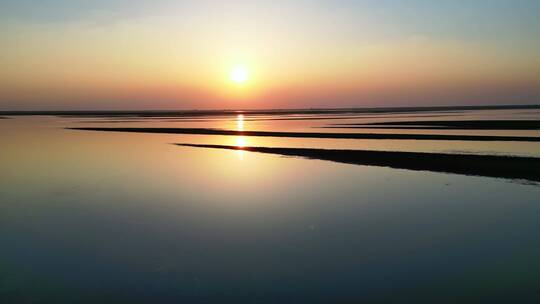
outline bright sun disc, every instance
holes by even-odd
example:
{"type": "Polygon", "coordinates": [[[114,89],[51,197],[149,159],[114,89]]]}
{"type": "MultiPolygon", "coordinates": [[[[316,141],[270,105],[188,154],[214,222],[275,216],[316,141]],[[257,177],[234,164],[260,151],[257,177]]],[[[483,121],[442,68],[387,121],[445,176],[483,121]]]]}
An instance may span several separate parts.
{"type": "Polygon", "coordinates": [[[244,83],[248,80],[249,76],[249,74],[246,68],[242,66],[236,66],[231,70],[230,77],[231,81],[236,82],[234,83],[240,84],[244,83]]]}

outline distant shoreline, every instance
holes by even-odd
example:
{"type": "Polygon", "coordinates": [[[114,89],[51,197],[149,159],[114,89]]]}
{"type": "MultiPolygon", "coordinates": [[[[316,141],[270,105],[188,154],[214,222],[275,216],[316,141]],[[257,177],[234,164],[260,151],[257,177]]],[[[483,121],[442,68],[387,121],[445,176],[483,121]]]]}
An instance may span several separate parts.
{"type": "Polygon", "coordinates": [[[293,109],[230,110],[226,109],[220,110],[119,110],[79,110],[59,111],[40,110],[32,111],[28,110],[12,111],[0,111],[0,115],[7,116],[24,116],[41,115],[64,116],[86,116],[137,117],[169,116],[172,117],[195,116],[238,115],[236,114],[259,115],[273,115],[312,114],[336,114],[359,113],[391,113],[443,111],[487,110],[535,109],[540,109],[540,104],[534,105],[498,105],[476,106],[440,106],[418,107],[374,107],[352,108],[317,108],[293,109]]]}

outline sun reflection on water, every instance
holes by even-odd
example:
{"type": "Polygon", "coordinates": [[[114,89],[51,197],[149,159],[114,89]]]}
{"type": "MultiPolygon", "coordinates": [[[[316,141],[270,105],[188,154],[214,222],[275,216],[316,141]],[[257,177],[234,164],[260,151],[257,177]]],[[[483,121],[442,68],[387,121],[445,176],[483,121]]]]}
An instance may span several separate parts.
{"type": "MultiPolygon", "coordinates": [[[[236,138],[236,147],[238,148],[237,153],[239,160],[243,160],[244,158],[245,151],[241,149],[244,148],[247,144],[247,138],[244,136],[239,136],[237,137],[236,138]]],[[[245,122],[244,121],[244,115],[242,114],[238,114],[236,119],[237,121],[237,131],[244,131],[245,122]]]]}
{"type": "Polygon", "coordinates": [[[238,136],[236,139],[236,147],[239,148],[243,148],[247,145],[247,141],[246,137],[242,136],[238,136]]]}
{"type": "Polygon", "coordinates": [[[237,131],[244,131],[244,115],[242,114],[238,114],[237,117],[237,131]]]}

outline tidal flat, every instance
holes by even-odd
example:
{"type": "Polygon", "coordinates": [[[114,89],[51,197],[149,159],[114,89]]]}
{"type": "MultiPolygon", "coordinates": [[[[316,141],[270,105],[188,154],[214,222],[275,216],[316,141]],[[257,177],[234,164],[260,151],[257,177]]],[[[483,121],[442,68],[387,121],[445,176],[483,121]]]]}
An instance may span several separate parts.
{"type": "Polygon", "coordinates": [[[403,140],[435,140],[458,141],[509,141],[540,142],[540,137],[504,136],[461,135],[422,134],[387,134],[365,133],[327,133],[305,132],[287,132],[255,131],[229,130],[199,128],[139,128],[133,127],[125,128],[105,127],[107,128],[91,127],[84,127],[80,128],[69,128],[72,130],[92,131],[115,132],[148,133],[182,134],[203,135],[245,136],[270,137],[308,138],[345,139],[377,139],[382,140],[386,139],[403,140]]]}
{"type": "Polygon", "coordinates": [[[540,114],[536,108],[459,108],[422,109],[246,111],[1,113],[1,118],[0,185],[0,302],[5,303],[458,303],[538,302],[540,212],[538,176],[540,149],[540,130],[522,129],[500,123],[498,128],[478,127],[465,129],[447,128],[422,129],[423,125],[406,125],[418,129],[327,129],[334,124],[370,124],[426,121],[430,128],[438,121],[540,121],[540,114]],[[524,138],[528,141],[505,141],[500,138],[524,138]]]}
{"type": "Polygon", "coordinates": [[[512,179],[520,179],[530,181],[540,182],[540,158],[530,157],[519,157],[488,155],[449,154],[417,152],[400,152],[353,150],[310,149],[302,148],[245,147],[218,145],[184,144],[180,143],[176,145],[187,147],[233,150],[292,156],[351,164],[377,166],[414,170],[440,172],[512,179]]]}

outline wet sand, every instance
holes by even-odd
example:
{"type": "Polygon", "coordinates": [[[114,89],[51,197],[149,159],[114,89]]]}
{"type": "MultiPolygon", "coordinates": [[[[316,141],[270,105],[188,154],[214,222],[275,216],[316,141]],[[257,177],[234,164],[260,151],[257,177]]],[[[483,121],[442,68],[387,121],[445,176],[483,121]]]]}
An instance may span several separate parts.
{"type": "Polygon", "coordinates": [[[463,121],[404,121],[388,122],[366,123],[342,124],[337,124],[331,125],[340,128],[368,128],[372,129],[379,128],[406,129],[435,129],[439,130],[443,129],[466,130],[540,130],[540,121],[536,120],[465,120],[463,121]]]}
{"type": "Polygon", "coordinates": [[[310,132],[283,132],[261,131],[245,131],[227,130],[203,128],[139,128],[135,127],[131,128],[101,127],[80,127],[76,128],[66,128],[72,130],[115,132],[148,133],[182,134],[201,135],[249,136],[268,137],[312,138],[357,139],[382,139],[405,140],[438,140],[461,141],[504,141],[527,142],[540,142],[540,137],[502,136],[464,135],[419,134],[387,134],[365,133],[332,133],[310,132]]]}
{"type": "Polygon", "coordinates": [[[232,150],[241,150],[246,151],[323,160],[350,164],[389,167],[390,168],[451,173],[467,175],[524,180],[536,182],[540,182],[540,158],[482,155],[409,152],[373,151],[363,150],[345,150],[298,148],[254,147],[241,147],[224,145],[190,144],[179,143],[178,146],[232,150]]]}

